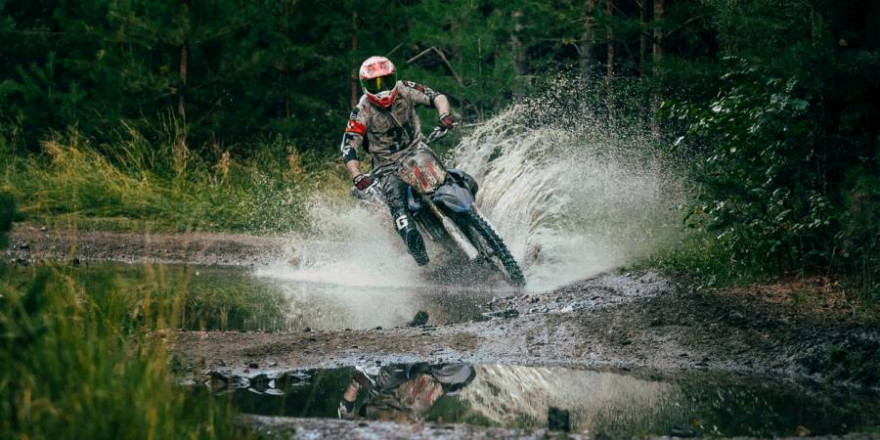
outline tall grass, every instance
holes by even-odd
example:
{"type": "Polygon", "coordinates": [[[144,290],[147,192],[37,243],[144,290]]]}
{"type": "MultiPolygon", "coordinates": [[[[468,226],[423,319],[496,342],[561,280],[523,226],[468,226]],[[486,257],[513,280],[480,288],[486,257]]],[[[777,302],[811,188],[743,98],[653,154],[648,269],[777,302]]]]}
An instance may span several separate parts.
{"type": "MultiPolygon", "coordinates": [[[[86,290],[100,290],[119,297],[129,305],[127,319],[139,320],[146,312],[165,302],[169,292],[174,292],[177,297],[183,298],[183,303],[179,308],[179,315],[175,318],[179,327],[188,330],[276,331],[286,329],[291,306],[282,290],[270,283],[264,283],[255,279],[247,272],[237,269],[154,264],[131,265],[123,263],[92,263],[75,270],[76,282],[86,290]]],[[[15,269],[12,277],[21,277],[22,269],[15,269]]]]}
{"type": "Polygon", "coordinates": [[[12,142],[3,142],[4,149],[0,156],[0,189],[12,193],[20,202],[24,218],[47,223],[71,222],[106,229],[126,229],[146,227],[153,230],[192,231],[239,231],[255,233],[283,232],[307,228],[306,202],[316,189],[327,186],[344,188],[340,164],[316,154],[304,154],[281,138],[265,139],[250,146],[246,158],[237,158],[227,149],[216,148],[195,154],[182,140],[174,125],[170,123],[149,141],[137,131],[126,126],[109,143],[97,144],[74,131],[58,133],[41,143],[40,154],[17,155],[8,147],[12,142]]]}
{"type": "MultiPolygon", "coordinates": [[[[233,412],[228,403],[222,403],[207,395],[198,396],[175,384],[168,346],[180,324],[186,297],[172,284],[165,284],[161,275],[142,296],[118,294],[112,276],[101,280],[92,279],[87,288],[80,281],[76,268],[44,267],[30,269],[29,277],[12,276],[12,268],[0,262],[0,409],[0,438],[19,439],[217,439],[238,437],[246,433],[235,431],[233,412]]],[[[0,225],[9,226],[6,221],[12,212],[10,199],[4,195],[0,199],[0,225]]],[[[6,242],[5,231],[0,230],[0,245],[6,242]]]]}
{"type": "Polygon", "coordinates": [[[139,319],[131,320],[131,306],[109,288],[85,290],[67,270],[56,268],[35,269],[32,281],[22,285],[3,284],[0,312],[0,331],[3,347],[0,357],[0,431],[0,437],[38,439],[96,439],[231,438],[235,436],[231,407],[206,395],[197,399],[186,390],[175,385],[166,340],[172,337],[182,298],[171,294],[158,302],[145,298],[143,303],[154,305],[141,310],[139,319]]]}

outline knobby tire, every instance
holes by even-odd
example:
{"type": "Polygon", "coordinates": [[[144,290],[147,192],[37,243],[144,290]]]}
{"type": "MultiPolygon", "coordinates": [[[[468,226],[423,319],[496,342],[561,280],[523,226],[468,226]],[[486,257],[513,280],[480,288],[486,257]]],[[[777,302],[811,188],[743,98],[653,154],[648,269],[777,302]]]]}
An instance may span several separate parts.
{"type": "Polygon", "coordinates": [[[512,284],[518,287],[525,286],[525,278],[518,264],[507,248],[503,241],[486,220],[476,212],[471,211],[464,214],[468,223],[486,242],[501,262],[512,284]]]}

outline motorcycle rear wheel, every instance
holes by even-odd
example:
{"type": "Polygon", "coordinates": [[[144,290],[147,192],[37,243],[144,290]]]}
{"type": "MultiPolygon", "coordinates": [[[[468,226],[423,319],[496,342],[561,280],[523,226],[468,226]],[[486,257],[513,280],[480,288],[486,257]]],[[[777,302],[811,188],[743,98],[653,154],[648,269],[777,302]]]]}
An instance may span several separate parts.
{"type": "Polygon", "coordinates": [[[486,219],[481,216],[478,212],[472,211],[462,214],[470,229],[482,238],[485,245],[489,247],[493,254],[490,258],[498,259],[501,264],[507,277],[511,284],[517,287],[523,287],[526,281],[521,269],[516,261],[501,238],[494,230],[486,219]]]}

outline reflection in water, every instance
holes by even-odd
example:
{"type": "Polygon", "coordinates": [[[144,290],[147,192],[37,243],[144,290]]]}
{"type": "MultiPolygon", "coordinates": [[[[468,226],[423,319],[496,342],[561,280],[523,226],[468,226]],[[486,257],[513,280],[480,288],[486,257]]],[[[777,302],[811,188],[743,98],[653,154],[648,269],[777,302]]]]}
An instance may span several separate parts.
{"type": "Polygon", "coordinates": [[[728,374],[692,373],[673,379],[629,376],[614,373],[551,367],[531,367],[504,365],[418,364],[397,364],[386,366],[288,372],[260,372],[248,377],[225,378],[216,376],[209,384],[217,394],[230,393],[236,405],[245,413],[307,417],[336,417],[418,421],[422,420],[526,428],[546,428],[551,408],[558,408],[568,416],[573,431],[617,438],[647,435],[776,436],[793,436],[805,429],[816,435],[823,435],[876,430],[880,425],[880,400],[877,393],[728,374]]]}
{"type": "Polygon", "coordinates": [[[358,368],[355,373],[340,402],[338,414],[342,418],[352,418],[356,415],[372,419],[405,421],[421,421],[435,405],[440,398],[446,395],[453,395],[473,380],[475,373],[471,366],[463,364],[443,364],[439,365],[417,364],[395,364],[388,366],[380,367],[358,368]],[[363,391],[366,396],[358,409],[357,398],[363,391]]]}
{"type": "Polygon", "coordinates": [[[677,388],[670,383],[646,380],[612,373],[558,368],[499,365],[477,365],[478,374],[472,385],[461,393],[460,400],[474,413],[502,426],[539,426],[547,421],[547,416],[550,406],[569,409],[573,429],[577,431],[589,431],[600,425],[634,425],[655,422],[658,415],[656,411],[663,407],[667,400],[676,398],[677,388]]]}
{"type": "MultiPolygon", "coordinates": [[[[429,286],[391,287],[368,286],[356,287],[335,284],[264,277],[239,268],[165,264],[100,263],[83,265],[72,272],[87,288],[108,285],[111,290],[132,301],[133,307],[140,307],[144,297],[157,302],[170,298],[172,293],[184,295],[180,317],[182,326],[189,330],[292,331],[300,331],[306,328],[317,330],[366,329],[381,327],[405,326],[420,309],[428,312],[431,324],[439,325],[481,319],[481,306],[500,292],[476,286],[429,286]]],[[[31,275],[23,272],[22,277],[31,275]]]]}
{"type": "MultiPolygon", "coordinates": [[[[143,308],[166,307],[178,319],[182,327],[189,330],[253,330],[270,331],[286,328],[291,306],[280,290],[273,286],[258,282],[247,272],[242,269],[171,264],[133,264],[105,262],[84,264],[69,271],[86,290],[108,292],[126,303],[132,319],[137,319],[143,308]]],[[[14,275],[28,277],[29,272],[14,275]]]]}
{"type": "Polygon", "coordinates": [[[389,287],[385,288],[371,287],[354,288],[347,286],[302,282],[270,283],[283,293],[289,302],[288,330],[301,330],[307,327],[320,330],[365,329],[381,326],[386,328],[406,325],[419,310],[427,311],[432,324],[439,325],[481,319],[482,306],[492,298],[492,292],[473,289],[458,289],[438,287],[389,287]]]}

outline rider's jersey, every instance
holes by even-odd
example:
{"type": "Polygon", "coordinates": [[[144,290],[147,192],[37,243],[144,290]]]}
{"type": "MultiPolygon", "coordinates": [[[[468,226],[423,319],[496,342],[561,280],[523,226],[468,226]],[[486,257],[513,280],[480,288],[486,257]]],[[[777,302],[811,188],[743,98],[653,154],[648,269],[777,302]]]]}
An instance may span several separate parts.
{"type": "Polygon", "coordinates": [[[430,88],[408,81],[399,81],[397,85],[398,92],[390,108],[381,108],[371,103],[364,95],[352,112],[346,127],[341,149],[344,162],[358,159],[358,151],[365,150],[372,156],[372,166],[374,170],[393,163],[407,151],[419,145],[422,137],[420,121],[416,111],[417,106],[432,106],[436,97],[441,95],[430,88]]]}

